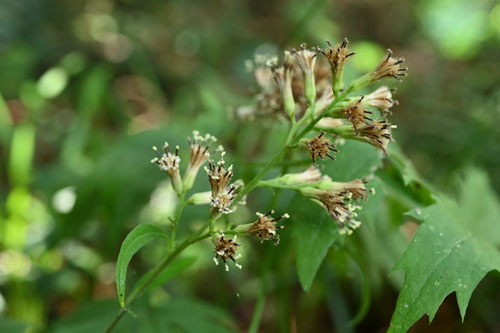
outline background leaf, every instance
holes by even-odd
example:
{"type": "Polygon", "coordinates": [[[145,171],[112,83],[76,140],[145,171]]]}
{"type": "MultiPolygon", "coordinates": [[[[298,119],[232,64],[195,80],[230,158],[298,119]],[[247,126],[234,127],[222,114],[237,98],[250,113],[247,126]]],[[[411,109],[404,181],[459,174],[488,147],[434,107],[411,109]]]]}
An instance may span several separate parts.
{"type": "Polygon", "coordinates": [[[305,291],[309,289],[316,274],[331,245],[341,237],[334,222],[323,208],[309,199],[296,194],[290,205],[290,214],[293,225],[293,236],[296,240],[296,249],[297,271],[300,283],[305,291]]]}
{"type": "MultiPolygon", "coordinates": [[[[185,258],[179,258],[172,261],[153,281],[148,288],[148,290],[161,285],[165,283],[169,280],[178,275],[187,269],[196,262],[196,257],[187,257],[185,258]]],[[[134,294],[149,278],[153,272],[153,270],[151,270],[143,275],[135,285],[131,294],[134,294]]]]}
{"type": "Polygon", "coordinates": [[[326,160],[319,163],[324,166],[325,170],[323,172],[331,177],[335,181],[339,181],[343,182],[365,177],[373,173],[382,163],[381,154],[371,146],[365,143],[352,140],[348,140],[344,144],[337,147],[340,151],[340,152],[336,154],[336,161],[326,160]]]}
{"type": "Polygon", "coordinates": [[[125,289],[127,269],[130,261],[136,252],[152,240],[162,237],[169,238],[162,230],[155,226],[147,224],[141,224],[132,230],[125,239],[121,247],[117,261],[116,272],[116,280],[118,296],[121,307],[125,308],[125,289]]]}
{"type": "MultiPolygon", "coordinates": [[[[202,332],[217,333],[236,332],[236,327],[226,312],[211,304],[186,298],[170,299],[162,304],[152,307],[143,302],[137,303],[134,307],[134,316],[125,316],[116,328],[115,332],[132,333],[138,332],[145,333],[163,333],[172,332],[195,333],[202,332]]],[[[76,312],[54,324],[47,332],[53,333],[75,333],[104,332],[118,309],[115,302],[108,300],[102,301],[90,302],[82,305],[76,312]]]]}
{"type": "Polygon", "coordinates": [[[494,215],[487,212],[498,212],[500,208],[498,202],[493,196],[487,200],[476,200],[486,193],[492,194],[487,178],[483,173],[476,170],[469,170],[461,186],[460,200],[457,202],[442,195],[436,197],[436,204],[424,209],[417,209],[410,212],[411,216],[424,222],[419,228],[406,252],[394,268],[394,271],[402,269],[406,272],[405,282],[398,298],[396,309],[393,315],[389,332],[406,332],[423,314],[428,314],[431,321],[445,297],[455,291],[462,319],[464,318],[467,306],[472,293],[484,276],[491,270],[500,270],[500,259],[498,230],[499,226],[499,214],[494,215]]]}

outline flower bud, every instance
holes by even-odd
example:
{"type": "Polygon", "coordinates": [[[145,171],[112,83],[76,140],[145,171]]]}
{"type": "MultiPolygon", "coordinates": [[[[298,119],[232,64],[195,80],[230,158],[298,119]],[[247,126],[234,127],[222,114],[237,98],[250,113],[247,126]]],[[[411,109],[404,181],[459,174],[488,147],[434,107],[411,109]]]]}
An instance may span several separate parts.
{"type": "Polygon", "coordinates": [[[272,69],[276,83],[281,93],[283,101],[283,106],[286,112],[289,116],[291,118],[295,117],[295,113],[296,109],[292,87],[292,57],[289,51],[285,51],[284,58],[284,64],[280,67],[273,67],[272,69]]]}
{"type": "Polygon", "coordinates": [[[306,98],[310,105],[315,103],[316,97],[315,77],[314,74],[316,59],[316,52],[306,49],[306,44],[300,44],[300,50],[296,51],[294,48],[292,51],[296,58],[298,64],[303,73],[304,81],[304,86],[305,94],[306,98]]]}
{"type": "Polygon", "coordinates": [[[197,205],[201,205],[210,204],[211,200],[211,192],[209,191],[205,192],[202,192],[194,193],[187,201],[188,204],[197,205]]]}
{"type": "Polygon", "coordinates": [[[273,187],[290,188],[295,186],[314,183],[319,181],[327,176],[322,176],[320,172],[317,167],[312,166],[300,173],[289,173],[276,178],[264,181],[260,181],[262,185],[273,187]]]}

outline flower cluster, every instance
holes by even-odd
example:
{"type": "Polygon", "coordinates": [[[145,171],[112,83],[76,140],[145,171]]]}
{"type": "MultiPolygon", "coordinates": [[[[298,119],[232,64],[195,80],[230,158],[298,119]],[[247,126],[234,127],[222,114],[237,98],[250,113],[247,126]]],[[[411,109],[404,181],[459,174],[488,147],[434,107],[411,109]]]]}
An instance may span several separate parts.
{"type": "Polygon", "coordinates": [[[308,49],[306,44],[302,44],[298,50],[285,51],[282,64],[278,66],[278,59],[274,57],[256,56],[255,61],[247,61],[247,67],[252,70],[259,90],[255,97],[256,105],[240,107],[236,111],[236,116],[242,119],[250,119],[268,117],[272,117],[280,119],[302,118],[311,104],[315,103],[315,111],[320,112],[332,102],[333,98],[330,76],[331,72],[329,64],[322,59],[318,59],[316,48],[308,49]]]}
{"type": "Polygon", "coordinates": [[[170,176],[174,190],[180,195],[190,189],[192,186],[200,168],[210,156],[209,149],[212,143],[218,141],[215,137],[209,134],[201,137],[198,131],[193,131],[193,140],[188,138],[190,149],[190,160],[183,178],[180,177],[180,167],[181,159],[179,156],[179,146],[176,146],[175,153],[171,153],[169,143],[165,141],[163,148],[163,155],[159,152],[157,147],[153,145],[153,149],[159,157],[152,158],[151,163],[157,164],[160,169],[164,171],[170,176]]]}
{"type": "Polygon", "coordinates": [[[356,53],[349,50],[348,39],[334,45],[327,41],[328,48],[309,48],[303,43],[299,48],[285,51],[281,63],[277,58],[258,56],[249,64],[258,86],[255,105],[238,108],[236,114],[240,120],[262,117],[279,118],[289,122],[290,128],[284,147],[245,188],[233,181],[233,165],[227,166],[224,158],[226,153],[221,145],[211,151],[211,147],[217,140],[211,134],[201,135],[197,130],[189,140],[190,159],[183,177],[179,174],[181,161],[178,145],[173,152],[166,142],[161,153],[154,147],[157,156],[151,162],[167,173],[181,201],[193,185],[200,168],[205,164],[210,191],[195,193],[181,204],[211,205],[207,229],[214,242],[215,263],[222,261],[229,271],[228,260],[232,261],[240,269],[237,239],[238,235],[254,236],[262,241],[279,242],[278,231],[284,227],[277,222],[290,216],[285,214],[273,218],[274,210],[266,214],[256,213],[259,218],[251,223],[234,226],[230,222],[224,230],[214,232],[216,224],[220,216],[234,212],[236,203],[241,204],[246,194],[258,186],[293,190],[319,204],[326,211],[336,224],[340,233],[349,235],[362,224],[357,218],[361,201],[366,200],[369,192],[366,179],[357,179],[347,182],[336,182],[326,175],[322,175],[316,164],[318,159],[335,160],[335,153],[342,154],[332,142],[341,144],[346,140],[355,140],[367,143],[386,154],[389,141],[393,140],[391,132],[394,127],[387,119],[391,109],[398,102],[393,99],[394,89],[383,86],[361,96],[359,91],[386,78],[392,78],[400,81],[408,69],[403,66],[404,58],[394,58],[390,49],[372,71],[344,86],[343,75],[345,64],[356,53]],[[262,180],[262,176],[283,156],[291,156],[296,147],[307,148],[312,159],[312,166],[301,172],[285,174],[273,179],[262,180]],[[214,153],[220,153],[220,159],[216,162],[214,153]],[[331,141],[330,134],[337,141],[331,141]],[[229,239],[225,235],[234,235],[229,239]],[[350,96],[351,92],[359,95],[350,96]]]}
{"type": "Polygon", "coordinates": [[[312,167],[301,173],[286,174],[277,178],[261,182],[262,185],[270,187],[289,188],[294,190],[320,204],[328,213],[337,224],[340,233],[349,235],[362,224],[356,219],[357,215],[356,211],[362,208],[357,202],[360,200],[366,200],[370,191],[366,187],[367,181],[364,179],[358,179],[348,182],[335,182],[325,175],[321,175],[319,171],[316,167],[312,167]],[[310,176],[314,173],[314,177],[310,176]]]}

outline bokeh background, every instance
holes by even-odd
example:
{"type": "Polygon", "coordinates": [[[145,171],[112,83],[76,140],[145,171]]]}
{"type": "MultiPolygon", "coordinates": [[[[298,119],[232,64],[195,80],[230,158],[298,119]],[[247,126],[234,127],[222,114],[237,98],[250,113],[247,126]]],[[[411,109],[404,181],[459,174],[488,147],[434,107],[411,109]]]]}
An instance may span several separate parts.
{"type": "MultiPolygon", "coordinates": [[[[241,125],[234,120],[232,111],[237,106],[250,103],[254,84],[243,63],[261,53],[278,54],[285,47],[296,47],[302,42],[325,47],[325,40],[336,42],[347,36],[357,54],[347,65],[348,79],[374,68],[388,47],[408,60],[409,76],[398,89],[392,122],[399,124],[394,136],[423,177],[437,188],[453,193],[456,175],[471,164],[486,170],[496,191],[500,191],[500,17],[500,4],[492,0],[379,0],[314,0],[178,1],[128,0],[2,0],[0,6],[0,273],[0,332],[32,331],[85,332],[101,327],[99,321],[107,322],[118,308],[114,280],[115,261],[124,235],[139,223],[152,222],[165,227],[176,200],[160,173],[149,164],[152,144],[160,145],[165,139],[184,145],[192,129],[215,133],[243,164],[268,155],[276,148],[257,144],[276,134],[263,124],[241,125]]],[[[247,255],[254,258],[243,271],[224,274],[214,268],[209,245],[193,247],[184,259],[188,269],[146,299],[144,307],[159,305],[148,313],[176,313],[177,318],[187,318],[198,332],[220,331],[212,322],[228,321],[232,331],[248,330],[259,289],[260,268],[278,261],[261,322],[261,332],[383,331],[388,325],[402,277],[385,278],[405,246],[403,237],[399,251],[387,256],[377,278],[373,278],[371,308],[358,328],[342,326],[356,311],[359,285],[350,282],[349,260],[338,254],[327,258],[346,271],[345,275],[325,267],[309,293],[302,292],[293,271],[293,259],[284,250],[271,252],[248,247],[247,255]]],[[[425,317],[414,327],[414,331],[499,332],[499,275],[490,273],[473,296],[465,323],[461,325],[454,295],[447,298],[430,329],[425,317]]],[[[144,250],[133,263],[133,280],[163,257],[161,247],[153,246],[144,250]]],[[[206,211],[195,208],[185,219],[199,224],[206,211]]],[[[162,331],[150,323],[137,331],[162,331]]]]}

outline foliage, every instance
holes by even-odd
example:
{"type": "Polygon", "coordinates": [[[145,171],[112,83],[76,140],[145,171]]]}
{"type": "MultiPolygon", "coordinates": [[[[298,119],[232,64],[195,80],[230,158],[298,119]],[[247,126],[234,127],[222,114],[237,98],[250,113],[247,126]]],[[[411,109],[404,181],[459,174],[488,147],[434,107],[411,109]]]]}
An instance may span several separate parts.
{"type": "MultiPolygon", "coordinates": [[[[73,2],[4,0],[0,5],[0,206],[0,332],[75,332],[104,331],[119,314],[116,332],[211,332],[370,331],[494,331],[499,325],[499,287],[498,270],[498,192],[500,188],[498,142],[499,73],[495,68],[500,45],[500,5],[491,0],[476,2],[442,0],[406,2],[326,1],[217,2],[84,0],[73,2]],[[284,49],[301,51],[300,42],[322,46],[316,65],[331,56],[324,41],[340,42],[350,36],[349,55],[342,71],[336,70],[333,93],[340,97],[329,114],[342,122],[341,128],[314,126],[303,132],[312,118],[301,117],[314,102],[310,81],[302,85],[303,71],[297,70],[292,92],[297,114],[292,120],[291,105],[270,117],[246,113],[239,106],[254,107],[268,98],[246,70],[256,55],[281,56],[284,49]],[[176,193],[168,176],[149,163],[154,154],[150,147],[168,141],[173,152],[179,144],[182,177],[191,154],[186,139],[196,129],[219,139],[209,150],[218,162],[217,144],[226,147],[225,166],[234,165],[231,184],[237,185],[245,204],[232,205],[233,213],[209,217],[211,189],[202,166],[190,192],[176,193]],[[342,112],[361,95],[367,96],[380,85],[366,86],[358,79],[378,66],[387,46],[406,59],[410,76],[400,85],[395,80],[382,83],[397,88],[390,114],[370,105],[371,118],[399,124],[391,133],[397,141],[377,149],[352,133],[351,123],[342,112]],[[360,226],[349,235],[338,234],[343,222],[333,219],[312,194],[320,186],[335,186],[324,178],[318,183],[292,184],[280,177],[303,173],[312,163],[306,144],[322,131],[339,152],[330,160],[322,150],[315,153],[319,173],[338,183],[364,179],[368,198],[353,200],[360,226]],[[217,256],[214,252],[222,229],[226,239],[238,238],[217,256]],[[260,221],[264,227],[250,234],[249,227],[272,209],[276,212],[260,221]],[[229,256],[233,247],[240,256],[234,265],[229,256]],[[357,88],[342,95],[354,80],[357,88]],[[427,313],[433,323],[418,319],[427,313]]],[[[317,96],[331,83],[329,65],[327,75],[316,83],[317,96]]]]}

